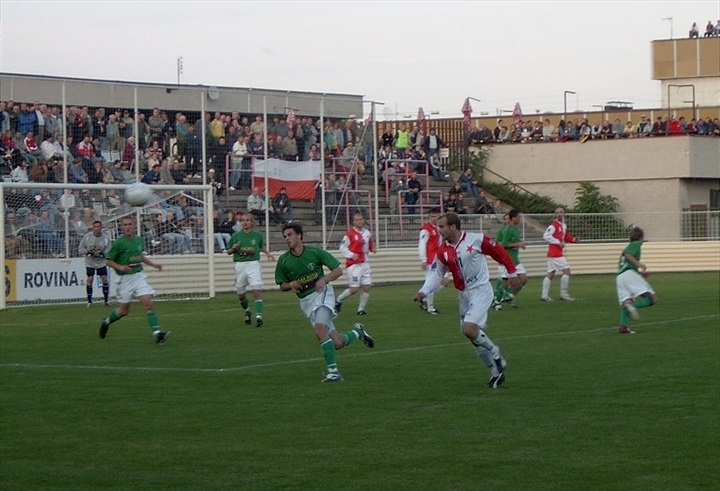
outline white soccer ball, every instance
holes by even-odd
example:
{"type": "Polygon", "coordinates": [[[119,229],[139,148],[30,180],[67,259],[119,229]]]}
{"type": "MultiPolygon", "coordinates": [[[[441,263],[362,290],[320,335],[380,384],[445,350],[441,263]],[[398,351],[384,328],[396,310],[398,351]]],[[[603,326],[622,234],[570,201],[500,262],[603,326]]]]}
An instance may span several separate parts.
{"type": "Polygon", "coordinates": [[[126,199],[129,204],[133,206],[140,207],[147,204],[153,196],[153,192],[149,185],[141,182],[136,182],[126,189],[126,199]]]}

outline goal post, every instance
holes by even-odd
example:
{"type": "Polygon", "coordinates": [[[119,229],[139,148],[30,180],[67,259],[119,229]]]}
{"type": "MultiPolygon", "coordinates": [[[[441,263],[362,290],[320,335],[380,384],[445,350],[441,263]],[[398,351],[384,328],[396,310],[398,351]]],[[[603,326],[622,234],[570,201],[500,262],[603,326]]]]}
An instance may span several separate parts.
{"type": "MultiPolygon", "coordinates": [[[[82,237],[92,230],[93,222],[100,221],[104,232],[113,241],[122,234],[121,224],[123,217],[132,217],[135,221],[137,234],[143,238],[146,253],[163,266],[161,274],[150,268],[146,268],[157,299],[210,298],[216,294],[213,286],[214,256],[213,225],[214,188],[206,185],[150,185],[154,197],[143,207],[130,206],[124,197],[129,184],[14,183],[2,182],[0,186],[0,228],[3,238],[0,248],[0,266],[4,272],[5,292],[0,297],[0,307],[54,303],[87,302],[85,260],[78,248],[82,237]],[[191,271],[203,271],[204,275],[193,275],[193,281],[187,281],[191,271]],[[198,276],[208,280],[197,281],[198,276]]],[[[95,275],[94,296],[101,297],[100,279],[95,275]]],[[[114,271],[109,270],[112,297],[115,291],[114,271]]]]}

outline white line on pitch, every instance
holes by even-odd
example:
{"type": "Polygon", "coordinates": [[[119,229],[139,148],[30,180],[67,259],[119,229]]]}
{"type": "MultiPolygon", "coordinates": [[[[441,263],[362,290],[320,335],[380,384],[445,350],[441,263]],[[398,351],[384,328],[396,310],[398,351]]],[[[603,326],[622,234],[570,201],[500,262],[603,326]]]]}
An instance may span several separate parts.
{"type": "MultiPolygon", "coordinates": [[[[169,367],[125,367],[121,366],[73,365],[35,364],[11,363],[1,363],[0,368],[58,369],[118,371],[130,371],[151,372],[155,371],[211,373],[234,372],[247,370],[313,362],[317,362],[320,357],[268,363],[264,363],[224,368],[191,368],[169,367]]],[[[389,350],[374,350],[369,352],[351,353],[343,356],[347,358],[352,357],[369,356],[428,350],[466,345],[466,342],[451,343],[401,348],[389,350]]],[[[512,340],[582,334],[590,334],[615,329],[616,326],[579,330],[500,337],[496,337],[499,340],[512,340]]],[[[634,327],[647,327],[719,317],[720,313],[669,320],[633,324],[634,327]]]]}

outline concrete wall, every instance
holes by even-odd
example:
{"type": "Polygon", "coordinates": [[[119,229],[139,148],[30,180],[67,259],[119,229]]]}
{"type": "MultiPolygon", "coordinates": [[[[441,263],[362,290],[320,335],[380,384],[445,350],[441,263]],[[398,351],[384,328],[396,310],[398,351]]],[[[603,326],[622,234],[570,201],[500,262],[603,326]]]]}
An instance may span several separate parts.
{"type": "MultiPolygon", "coordinates": [[[[643,261],[652,272],[681,272],[720,271],[720,242],[649,242],[643,246],[643,261]]],[[[209,284],[207,263],[198,257],[186,256],[162,256],[152,258],[165,266],[160,274],[149,267],[147,272],[151,283],[159,295],[181,291],[191,285],[197,291],[207,291],[209,284]]],[[[400,283],[422,283],[424,275],[419,265],[416,248],[381,250],[378,254],[370,256],[375,284],[400,283]]],[[[625,243],[609,244],[571,244],[567,246],[566,253],[574,274],[593,274],[616,273],[618,260],[625,243]]],[[[234,292],[234,273],[231,257],[224,255],[215,255],[215,287],[217,293],[234,292]]],[[[546,245],[528,246],[520,257],[530,277],[542,277],[546,271],[546,245]]],[[[277,289],[274,279],[275,263],[263,258],[261,263],[266,290],[277,289]]],[[[497,272],[494,262],[489,258],[491,276],[496,278],[497,272]]],[[[346,284],[346,278],[342,277],[335,285],[343,288],[346,284]]],[[[344,262],[339,255],[335,254],[338,259],[344,262]]]]}
{"type": "MultiPolygon", "coordinates": [[[[575,200],[575,193],[580,181],[590,181],[598,186],[603,194],[610,194],[619,199],[619,212],[677,212],[696,204],[709,205],[710,189],[720,189],[720,138],[682,136],[655,138],[580,142],[501,145],[494,146],[487,167],[491,172],[486,173],[485,178],[490,181],[501,181],[495,173],[535,193],[550,196],[557,201],[572,206],[575,200]]],[[[671,222],[643,223],[648,236],[680,238],[680,218],[677,214],[671,222]]]]}

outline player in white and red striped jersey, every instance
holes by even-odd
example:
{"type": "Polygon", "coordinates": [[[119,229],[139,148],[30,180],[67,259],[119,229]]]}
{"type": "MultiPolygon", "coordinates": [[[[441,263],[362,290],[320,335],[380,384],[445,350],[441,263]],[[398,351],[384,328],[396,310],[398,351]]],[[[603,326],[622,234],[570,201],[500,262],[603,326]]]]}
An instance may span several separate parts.
{"type": "MultiPolygon", "coordinates": [[[[418,246],[418,250],[421,266],[427,278],[431,271],[430,267],[435,259],[439,247],[442,241],[437,224],[439,213],[439,209],[432,209],[428,215],[428,222],[424,224],[420,230],[418,246]]],[[[434,293],[430,293],[420,302],[421,308],[429,314],[434,315],[439,313],[434,306],[434,293]]]]}
{"type": "Polygon", "coordinates": [[[368,301],[372,284],[372,271],[368,259],[369,252],[376,253],[376,248],[371,231],[366,228],[364,216],[358,212],[353,215],[353,226],[344,236],[339,249],[341,253],[346,259],[346,273],[348,277],[348,288],[337,297],[335,308],[337,313],[341,311],[342,302],[362,288],[361,294],[358,306],[357,315],[366,315],[365,309],[368,301]]]}
{"type": "Polygon", "coordinates": [[[560,279],[560,300],[570,301],[574,300],[569,294],[568,290],[571,272],[569,264],[564,255],[564,248],[566,243],[574,243],[579,241],[567,231],[567,226],[564,221],[565,210],[560,207],[555,210],[554,219],[543,234],[544,241],[548,242],[547,261],[547,272],[546,276],[543,280],[541,298],[542,301],[553,301],[549,294],[551,281],[555,276],[556,271],[562,271],[562,275],[560,279]]]}
{"type": "Polygon", "coordinates": [[[447,271],[452,274],[454,286],[459,292],[459,305],[462,332],[471,342],[478,356],[486,365],[492,374],[487,386],[494,389],[504,383],[506,362],[501,349],[485,333],[488,311],[493,299],[493,289],[490,283],[486,255],[506,267],[509,284],[514,288],[519,288],[515,264],[505,249],[491,238],[481,233],[469,233],[461,231],[461,221],[456,213],[448,213],[439,218],[438,225],[443,241],[438,250],[437,256],[431,267],[431,272],[414,299],[418,301],[438,290],[447,271]]]}

